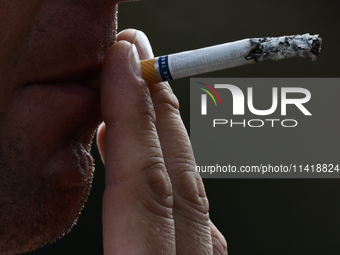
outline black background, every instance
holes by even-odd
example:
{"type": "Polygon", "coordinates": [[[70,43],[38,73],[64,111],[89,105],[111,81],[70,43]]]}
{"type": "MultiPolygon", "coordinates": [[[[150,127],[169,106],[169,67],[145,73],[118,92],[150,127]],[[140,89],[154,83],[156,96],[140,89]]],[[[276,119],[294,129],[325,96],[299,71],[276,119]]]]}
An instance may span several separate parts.
{"type": "MultiPolygon", "coordinates": [[[[119,8],[119,30],[132,27],[142,30],[148,35],[156,55],[163,55],[251,37],[276,36],[307,33],[318,34],[323,38],[323,47],[320,58],[315,62],[305,59],[293,59],[276,62],[268,61],[255,65],[251,65],[203,75],[200,77],[339,77],[339,24],[339,1],[294,0],[288,1],[258,0],[241,0],[235,1],[219,0],[143,0],[139,2],[120,3],[119,8]]],[[[340,237],[340,212],[340,179],[331,179],[205,179],[205,184],[210,203],[210,211],[211,219],[226,237],[231,255],[255,254],[300,254],[340,254],[340,237]]],[[[95,175],[92,192],[77,224],[71,232],[57,242],[30,254],[102,254],[101,211],[101,202],[104,185],[104,169],[95,146],[93,150],[97,168],[95,175]]],[[[189,131],[189,78],[171,82],[175,93],[180,100],[182,117],[189,131]]],[[[334,133],[334,137],[338,139],[340,134],[334,133]]]]}

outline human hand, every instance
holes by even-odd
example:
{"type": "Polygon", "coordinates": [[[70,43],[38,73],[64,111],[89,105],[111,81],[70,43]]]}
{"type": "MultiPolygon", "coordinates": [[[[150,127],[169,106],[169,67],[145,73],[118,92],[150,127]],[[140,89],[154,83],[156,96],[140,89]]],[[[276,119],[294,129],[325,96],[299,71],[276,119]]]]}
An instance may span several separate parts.
{"type": "Polygon", "coordinates": [[[112,46],[106,55],[101,74],[101,102],[102,114],[104,122],[98,130],[97,142],[104,163],[106,167],[105,188],[103,200],[103,219],[104,253],[109,254],[227,254],[227,245],[223,236],[211,222],[208,213],[209,207],[201,177],[195,171],[195,162],[189,138],[180,116],[178,102],[167,81],[148,86],[141,77],[139,59],[153,58],[152,50],[147,38],[142,32],[130,29],[119,34],[116,43],[112,46]]]}

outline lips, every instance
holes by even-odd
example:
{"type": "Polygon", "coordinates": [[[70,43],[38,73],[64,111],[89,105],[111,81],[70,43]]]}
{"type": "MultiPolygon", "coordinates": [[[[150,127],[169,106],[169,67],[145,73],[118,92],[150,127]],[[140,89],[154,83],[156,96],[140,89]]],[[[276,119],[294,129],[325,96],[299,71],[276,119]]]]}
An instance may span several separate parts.
{"type": "MultiPolygon", "coordinates": [[[[101,121],[100,102],[100,94],[98,90],[88,86],[82,81],[59,81],[55,82],[47,82],[31,83],[25,86],[22,91],[22,98],[31,98],[32,100],[26,104],[26,112],[21,114],[25,123],[31,123],[26,125],[30,126],[34,125],[35,133],[39,135],[32,138],[42,143],[41,153],[45,155],[46,161],[46,169],[39,173],[48,178],[52,178],[52,181],[68,187],[82,185],[91,181],[93,172],[93,163],[90,154],[91,144],[95,129],[101,121]]],[[[63,80],[66,76],[60,76],[59,80],[63,80]]]]}

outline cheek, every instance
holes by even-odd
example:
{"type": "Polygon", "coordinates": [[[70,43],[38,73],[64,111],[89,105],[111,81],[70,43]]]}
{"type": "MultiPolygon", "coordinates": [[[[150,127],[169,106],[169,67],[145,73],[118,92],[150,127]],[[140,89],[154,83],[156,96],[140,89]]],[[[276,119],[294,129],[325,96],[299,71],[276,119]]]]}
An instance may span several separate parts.
{"type": "Polygon", "coordinates": [[[2,0],[0,4],[0,74],[1,80],[5,79],[10,82],[17,84],[20,83],[35,82],[37,77],[43,80],[54,74],[58,70],[63,71],[62,66],[66,63],[70,63],[76,65],[80,63],[86,66],[96,60],[99,64],[103,59],[103,53],[111,46],[115,39],[116,16],[115,15],[117,8],[116,1],[103,1],[99,3],[95,1],[63,0],[51,0],[47,1],[37,0],[2,0]]]}
{"type": "Polygon", "coordinates": [[[24,45],[30,32],[33,22],[38,11],[40,7],[39,1],[35,0],[26,1],[24,0],[4,0],[0,2],[0,15],[1,19],[0,26],[0,67],[6,67],[10,66],[15,67],[14,65],[20,54],[20,50],[24,45]]]}
{"type": "Polygon", "coordinates": [[[53,107],[53,95],[49,98],[45,98],[39,94],[31,95],[24,93],[20,96],[15,98],[9,106],[10,111],[6,113],[6,117],[1,120],[1,133],[0,137],[3,139],[10,139],[17,142],[22,151],[21,156],[24,162],[28,162],[38,153],[43,157],[47,157],[51,150],[60,144],[65,141],[66,132],[70,130],[71,128],[67,119],[71,119],[60,114],[57,107],[53,107]]]}
{"type": "Polygon", "coordinates": [[[41,8],[37,14],[31,25],[29,33],[26,37],[25,42],[22,46],[20,54],[16,56],[17,64],[16,73],[23,79],[30,82],[35,82],[38,76],[40,80],[49,79],[55,72],[62,73],[67,72],[70,65],[85,66],[91,65],[95,62],[102,63],[104,54],[113,43],[115,39],[116,16],[115,15],[117,7],[108,1],[106,4],[95,1],[54,0],[43,1],[41,8]]]}

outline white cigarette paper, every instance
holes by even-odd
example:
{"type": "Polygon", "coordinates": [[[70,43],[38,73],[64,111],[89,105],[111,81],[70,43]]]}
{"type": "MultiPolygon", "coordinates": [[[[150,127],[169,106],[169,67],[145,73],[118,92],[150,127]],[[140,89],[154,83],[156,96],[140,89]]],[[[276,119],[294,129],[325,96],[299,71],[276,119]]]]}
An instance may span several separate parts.
{"type": "MultiPolygon", "coordinates": [[[[308,34],[276,37],[253,38],[213,46],[154,58],[141,61],[141,67],[144,80],[149,84],[186,77],[209,72],[221,70],[258,62],[268,59],[277,60],[295,57],[311,57],[314,61],[321,51],[322,39],[317,35],[312,35],[308,34]]],[[[99,77],[94,77],[84,83],[99,89],[100,85],[99,77]]]]}
{"type": "Polygon", "coordinates": [[[277,60],[295,57],[311,57],[313,61],[320,54],[322,39],[317,35],[303,34],[305,35],[299,35],[275,37],[255,38],[247,39],[199,49],[164,56],[153,59],[154,68],[145,66],[142,60],[142,67],[143,77],[149,84],[150,72],[152,72],[151,76],[158,76],[150,80],[153,82],[171,80],[195,75],[234,67],[259,62],[266,59],[277,60]]]}

